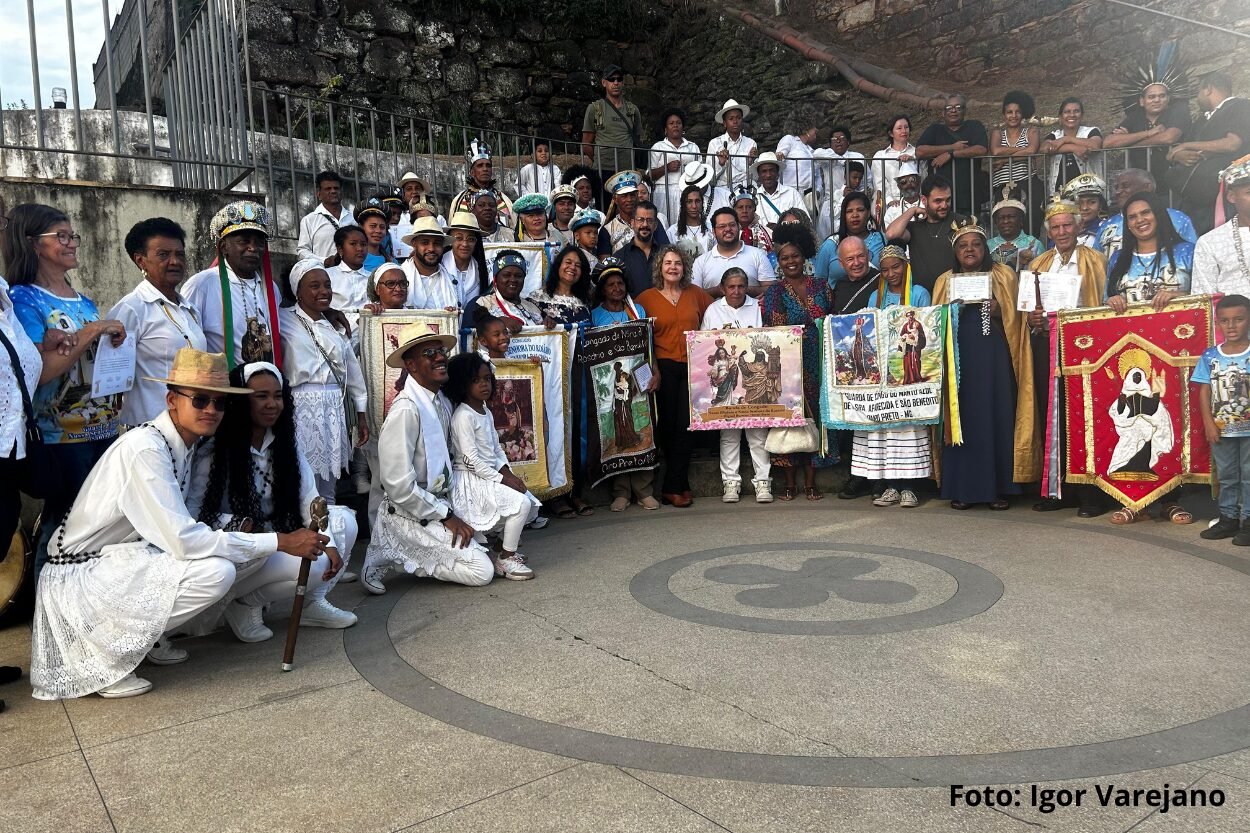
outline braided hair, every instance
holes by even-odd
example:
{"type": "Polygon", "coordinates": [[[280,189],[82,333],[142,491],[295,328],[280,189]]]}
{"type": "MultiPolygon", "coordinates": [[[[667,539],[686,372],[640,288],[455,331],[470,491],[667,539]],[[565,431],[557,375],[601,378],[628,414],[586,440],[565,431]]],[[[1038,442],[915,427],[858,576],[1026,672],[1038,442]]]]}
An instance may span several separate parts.
{"type": "MultiPolygon", "coordinates": [[[[283,534],[302,527],[300,467],[296,441],[293,400],[289,384],[282,379],[283,410],[272,430],[274,437],[271,447],[273,480],[272,489],[273,515],[263,517],[253,474],[251,445],[253,426],[250,413],[250,397],[230,396],[220,427],[214,438],[211,465],[203,503],[198,520],[216,528],[221,527],[222,505],[235,518],[252,518],[259,529],[266,528],[283,534]]],[[[238,365],[230,373],[231,386],[247,387],[243,380],[244,365],[238,365]]],[[[274,374],[259,369],[258,373],[274,374]]]]}

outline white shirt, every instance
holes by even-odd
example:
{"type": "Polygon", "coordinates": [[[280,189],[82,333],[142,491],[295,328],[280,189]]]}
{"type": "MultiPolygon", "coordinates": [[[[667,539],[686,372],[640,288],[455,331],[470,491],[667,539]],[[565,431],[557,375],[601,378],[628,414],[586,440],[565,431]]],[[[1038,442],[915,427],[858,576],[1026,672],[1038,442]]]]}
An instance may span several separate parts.
{"type": "MultiPolygon", "coordinates": [[[[208,352],[225,352],[224,319],[221,287],[218,269],[214,267],[195,274],[183,285],[182,292],[184,298],[196,312],[205,336],[208,352]]],[[[231,295],[234,350],[237,363],[246,361],[242,355],[242,341],[247,329],[248,317],[255,317],[272,336],[273,328],[269,316],[269,311],[263,276],[259,274],[242,280],[226,263],[226,269],[231,295]]],[[[275,286],[275,301],[279,295],[275,286]]]]}
{"type": "Polygon", "coordinates": [[[715,244],[715,238],[710,229],[704,230],[697,227],[688,227],[683,235],[679,235],[677,225],[673,224],[667,227],[666,231],[670,242],[675,244],[684,239],[694,240],[698,245],[701,253],[709,251],[715,244]]]}
{"type": "MultiPolygon", "coordinates": [[[[277,552],[278,540],[276,533],[253,534],[215,530],[195,520],[187,508],[187,491],[191,486],[192,451],[184,444],[167,410],[154,419],[151,427],[127,431],[107,450],[88,475],[64,525],[64,552],[71,554],[100,550],[108,545],[144,542],[182,561],[219,556],[238,564],[277,552]]],[[[59,552],[54,538],[50,552],[59,552]]]]}
{"type": "Polygon", "coordinates": [[[315,258],[323,261],[335,253],[334,236],[340,227],[357,225],[352,213],[346,204],[340,206],[340,217],[334,217],[324,205],[318,204],[314,210],[303,217],[300,223],[297,251],[301,258],[315,258]]]}
{"type": "MultiPolygon", "coordinates": [[[[701,152],[697,144],[690,140],[684,138],[676,146],[665,137],[655,143],[651,147],[649,157],[649,169],[665,166],[665,173],[654,182],[656,189],[665,189],[673,191],[672,197],[678,197],[683,189],[682,182],[683,168],[688,162],[700,160],[701,152]],[[675,160],[680,163],[677,171],[669,171],[666,166],[675,160]]],[[[664,208],[671,210],[667,203],[664,208]]]]}
{"type": "Polygon", "coordinates": [[[801,140],[799,136],[789,134],[782,137],[776,148],[776,154],[784,157],[781,167],[780,182],[802,192],[814,187],[814,178],[813,149],[801,140]]]}
{"type": "Polygon", "coordinates": [[[733,255],[727,257],[722,255],[716,247],[697,258],[693,266],[692,283],[706,289],[718,287],[724,272],[731,267],[742,268],[747,275],[749,287],[775,281],[775,272],[766,254],[761,249],[742,243],[733,255]]]}
{"type": "Polygon", "coordinates": [[[368,303],[368,274],[363,267],[358,270],[351,269],[348,265],[341,261],[336,266],[328,268],[327,273],[331,281],[332,293],[331,307],[344,313],[351,327],[351,343],[358,350],[360,340],[359,327],[360,310],[368,303]]]}
{"type": "Polygon", "coordinates": [[[134,385],[125,395],[120,417],[123,425],[136,426],[153,419],[167,409],[166,399],[167,387],[164,383],[145,380],[149,378],[167,378],[177,351],[187,346],[202,351],[207,350],[207,340],[191,304],[179,294],[172,303],[148,280],[143,280],[108,312],[107,318],[119,320],[136,339],[136,361],[134,385]]]}
{"type": "MultiPolygon", "coordinates": [[[[420,416],[415,403],[404,396],[397,396],[386,417],[379,436],[379,478],[388,500],[408,516],[419,521],[444,520],[452,510],[447,501],[427,491],[425,447],[422,441],[420,416]]],[[[446,397],[412,383],[408,388],[419,388],[413,395],[426,397],[433,405],[446,435],[451,421],[451,407],[446,397]]]]}
{"type": "Polygon", "coordinates": [[[784,184],[778,184],[777,189],[774,193],[766,193],[762,186],[758,186],[755,191],[757,198],[756,208],[758,219],[766,225],[772,225],[777,223],[781,214],[788,210],[795,208],[806,210],[802,196],[799,191],[792,187],[784,184]]]}
{"type": "Polygon", "coordinates": [[[744,299],[742,306],[736,309],[730,306],[725,298],[719,298],[706,309],[701,326],[703,330],[722,329],[731,327],[740,328],[763,327],[761,307],[758,300],[748,295],[744,299]]]}
{"type": "Polygon", "coordinates": [[[348,392],[358,413],[367,411],[367,391],[363,374],[348,337],[323,318],[315,321],[301,308],[297,306],[280,309],[283,334],[283,373],[292,390],[307,384],[344,386],[338,379],[343,377],[348,392]]]}
{"type": "Polygon", "coordinates": [[[539,193],[549,197],[551,191],[560,183],[561,173],[559,166],[552,163],[546,166],[541,166],[536,163],[529,163],[521,168],[518,174],[518,196],[522,196],[532,193],[539,193]]]}
{"type": "Polygon", "coordinates": [[[401,264],[401,269],[409,280],[408,307],[420,310],[441,310],[461,307],[459,291],[453,279],[441,262],[436,273],[430,276],[421,275],[417,270],[414,261],[410,258],[401,264]]]}
{"type": "Polygon", "coordinates": [[[1191,294],[1239,294],[1250,297],[1250,228],[1239,226],[1235,231],[1240,236],[1245,259],[1239,263],[1234,236],[1233,219],[1200,236],[1195,246],[1191,294]]]}
{"type": "Polygon", "coordinates": [[[470,257],[467,270],[461,271],[456,264],[453,252],[449,249],[444,253],[441,263],[442,269],[453,280],[461,308],[466,308],[480,295],[480,279],[478,273],[478,263],[476,258],[470,257]]]}
{"type": "Polygon", "coordinates": [[[849,150],[843,155],[839,155],[831,148],[821,148],[814,151],[813,155],[821,171],[824,190],[821,195],[822,201],[830,201],[830,198],[840,196],[847,183],[847,166],[850,161],[856,160],[864,163],[865,173],[861,185],[861,190],[872,191],[873,171],[862,153],[849,150]]]}
{"type": "Polygon", "coordinates": [[[897,150],[890,146],[876,152],[872,158],[870,170],[873,182],[877,182],[882,193],[882,205],[894,200],[900,199],[900,192],[896,181],[902,163],[897,160],[903,155],[908,155],[912,161],[916,161],[916,147],[909,143],[901,150],[897,150]]]}
{"type": "MultiPolygon", "coordinates": [[[[5,457],[14,452],[15,459],[24,459],[26,447],[25,433],[26,421],[23,400],[8,352],[4,350],[0,357],[0,457],[5,457]]],[[[18,358],[27,395],[33,398],[42,368],[42,359],[39,351],[17,319],[13,304],[8,295],[8,283],[0,277],[0,330],[13,346],[18,358]]]]}
{"type": "Polygon", "coordinates": [[[732,190],[750,185],[748,175],[751,161],[748,157],[752,151],[757,149],[756,141],[742,134],[737,140],[732,140],[727,133],[713,139],[709,142],[706,160],[714,175],[712,183],[713,188],[728,188],[732,190]],[[726,166],[729,171],[722,175],[722,168],[717,154],[723,149],[728,150],[730,158],[726,166]]]}

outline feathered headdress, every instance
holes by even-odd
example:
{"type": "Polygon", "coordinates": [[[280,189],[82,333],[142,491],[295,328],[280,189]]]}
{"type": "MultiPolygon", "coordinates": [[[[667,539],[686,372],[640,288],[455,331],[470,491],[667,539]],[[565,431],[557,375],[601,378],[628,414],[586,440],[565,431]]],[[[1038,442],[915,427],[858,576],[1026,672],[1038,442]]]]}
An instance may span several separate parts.
{"type": "Polygon", "coordinates": [[[1177,41],[1167,41],[1160,45],[1156,58],[1152,61],[1147,60],[1127,72],[1120,82],[1119,94],[1122,109],[1126,112],[1140,105],[1140,98],[1147,87],[1153,85],[1162,85],[1167,89],[1173,101],[1190,99],[1196,94],[1186,64],[1180,59],[1177,41]]]}

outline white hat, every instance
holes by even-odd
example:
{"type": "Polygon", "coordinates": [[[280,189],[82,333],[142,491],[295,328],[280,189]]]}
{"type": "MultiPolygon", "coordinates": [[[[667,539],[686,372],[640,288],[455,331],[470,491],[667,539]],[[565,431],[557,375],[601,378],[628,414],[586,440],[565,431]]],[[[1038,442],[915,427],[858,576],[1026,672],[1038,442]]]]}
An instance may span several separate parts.
{"type": "Polygon", "coordinates": [[[735,100],[731,98],[725,102],[724,106],[715,114],[715,121],[722,124],[724,116],[727,112],[734,110],[740,110],[744,119],[749,116],[751,111],[749,106],[740,104],[735,100]]]}
{"type": "Polygon", "coordinates": [[[896,180],[906,176],[919,176],[920,172],[917,163],[910,160],[899,164],[898,172],[895,177],[896,180]]]}
{"type": "Polygon", "coordinates": [[[429,182],[420,178],[415,172],[409,171],[404,173],[402,177],[398,180],[397,186],[402,189],[403,185],[409,182],[414,182],[420,185],[421,194],[431,194],[433,189],[429,182]]]}
{"type": "Polygon", "coordinates": [[[780,171],[780,161],[774,152],[769,151],[759,154],[756,160],[751,166],[752,172],[758,175],[758,168],[763,165],[768,164],[777,165],[780,171]]]}
{"type": "Polygon", "coordinates": [[[687,162],[684,167],[681,180],[683,187],[694,186],[704,189],[710,184],[714,175],[709,165],[699,161],[687,162]]]}
{"type": "Polygon", "coordinates": [[[412,226],[412,231],[401,238],[402,242],[406,245],[412,246],[417,237],[426,236],[431,236],[443,239],[446,235],[445,231],[434,217],[423,217],[416,220],[412,226]]]}

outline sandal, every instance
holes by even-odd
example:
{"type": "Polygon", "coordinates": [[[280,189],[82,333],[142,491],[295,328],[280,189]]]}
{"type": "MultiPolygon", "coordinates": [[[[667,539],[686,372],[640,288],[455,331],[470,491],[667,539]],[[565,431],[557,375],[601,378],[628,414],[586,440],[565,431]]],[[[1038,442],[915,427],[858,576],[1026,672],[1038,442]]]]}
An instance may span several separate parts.
{"type": "Polygon", "coordinates": [[[796,487],[792,486],[787,486],[782,489],[781,493],[777,496],[780,501],[793,501],[796,496],[796,487]]]}
{"type": "Polygon", "coordinates": [[[576,518],[577,514],[573,507],[569,503],[565,502],[556,509],[555,512],[556,516],[561,519],[571,519],[576,518]]]}
{"type": "Polygon", "coordinates": [[[579,499],[574,499],[571,503],[576,515],[581,516],[588,516],[594,514],[594,508],[589,504],[579,499]]]}
{"type": "Polygon", "coordinates": [[[1175,524],[1192,524],[1194,519],[1191,513],[1186,510],[1178,504],[1171,504],[1163,508],[1163,517],[1175,524]]]}
{"type": "Polygon", "coordinates": [[[1110,518],[1110,522],[1115,525],[1128,525],[1136,522],[1143,517],[1143,513],[1126,507],[1123,507],[1112,514],[1110,518]]]}
{"type": "Polygon", "coordinates": [[[823,499],[823,494],[817,487],[813,486],[811,487],[806,487],[804,490],[808,501],[818,501],[823,499]]]}

